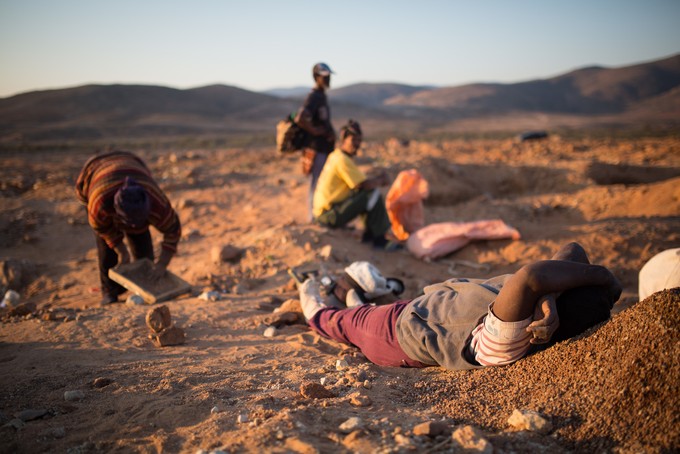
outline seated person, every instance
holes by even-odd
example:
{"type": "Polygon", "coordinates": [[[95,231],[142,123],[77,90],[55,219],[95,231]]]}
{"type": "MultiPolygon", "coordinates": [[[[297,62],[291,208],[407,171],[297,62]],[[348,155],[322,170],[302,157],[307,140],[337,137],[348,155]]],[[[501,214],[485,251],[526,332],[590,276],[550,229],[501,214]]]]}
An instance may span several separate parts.
{"type": "Polygon", "coordinates": [[[362,143],[362,131],[358,122],[350,120],[340,131],[340,147],[335,149],[329,156],[319,178],[313,197],[313,214],[316,221],[322,225],[334,228],[343,226],[359,216],[364,216],[365,227],[362,242],[370,243],[378,249],[392,250],[400,248],[398,243],[391,243],[385,236],[391,226],[382,196],[377,188],[390,184],[385,171],[369,179],[358,167],[352,159],[357,153],[362,143]]]}
{"type": "Polygon", "coordinates": [[[317,281],[307,279],[300,287],[301,304],[308,324],[322,336],[355,346],[371,361],[381,366],[404,367],[424,367],[438,365],[451,370],[470,369],[511,364],[526,355],[535,344],[551,344],[572,337],[609,318],[611,308],[621,294],[621,284],[607,268],[590,264],[583,248],[576,243],[570,243],[560,249],[551,260],[538,261],[525,266],[514,274],[500,276],[486,280],[476,279],[452,279],[424,288],[424,294],[410,301],[399,301],[383,306],[361,305],[357,307],[341,309],[326,306],[319,294],[317,281]]]}

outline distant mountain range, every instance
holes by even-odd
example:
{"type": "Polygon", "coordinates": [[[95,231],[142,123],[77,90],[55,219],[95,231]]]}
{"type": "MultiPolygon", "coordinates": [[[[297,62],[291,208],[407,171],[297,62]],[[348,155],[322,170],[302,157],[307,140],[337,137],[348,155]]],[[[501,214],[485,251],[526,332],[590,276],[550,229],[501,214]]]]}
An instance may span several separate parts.
{"type": "MultiPolygon", "coordinates": [[[[680,123],[680,54],[665,59],[619,68],[587,67],[552,78],[511,84],[483,83],[449,87],[414,86],[392,83],[363,83],[330,90],[329,97],[335,126],[339,127],[346,118],[352,117],[364,123],[369,136],[438,134],[489,131],[515,132],[529,128],[627,127],[645,125],[678,127],[680,123]]],[[[298,108],[310,87],[281,88],[258,93],[230,86],[216,85],[184,90],[165,87],[133,85],[88,85],[71,88],[31,92],[0,99],[0,146],[5,149],[27,146],[80,142],[203,140],[272,140],[275,122],[298,108]]]]}

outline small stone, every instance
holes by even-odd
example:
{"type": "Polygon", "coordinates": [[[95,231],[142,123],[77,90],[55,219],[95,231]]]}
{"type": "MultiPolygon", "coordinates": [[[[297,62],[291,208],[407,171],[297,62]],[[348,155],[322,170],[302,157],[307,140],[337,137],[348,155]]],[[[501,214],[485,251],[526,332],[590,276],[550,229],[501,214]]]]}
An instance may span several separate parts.
{"type": "Polygon", "coordinates": [[[95,388],[102,388],[107,386],[111,384],[113,381],[112,379],[103,377],[99,377],[95,379],[94,379],[92,383],[92,387],[95,388]]]}
{"type": "Polygon", "coordinates": [[[146,317],[146,323],[149,328],[154,332],[159,333],[165,329],[171,326],[171,315],[169,309],[164,305],[155,308],[148,311],[146,317]]]}
{"type": "Polygon", "coordinates": [[[144,301],[143,297],[137,294],[131,294],[126,300],[126,305],[131,306],[143,305],[144,301]]]}
{"type": "Polygon", "coordinates": [[[346,369],[350,367],[349,366],[348,362],[344,359],[338,359],[336,362],[336,366],[335,366],[337,371],[341,371],[346,369]]]}
{"type": "Polygon", "coordinates": [[[0,305],[0,307],[7,307],[12,308],[16,306],[20,302],[20,297],[19,293],[15,291],[10,289],[11,290],[7,290],[0,305]]]}
{"type": "Polygon", "coordinates": [[[362,382],[368,379],[368,375],[365,370],[361,369],[357,372],[356,377],[357,381],[361,381],[362,382]]]}
{"type": "Polygon", "coordinates": [[[396,444],[402,446],[406,447],[412,445],[412,440],[408,437],[400,433],[399,433],[394,436],[394,440],[396,444]]]}
{"type": "Polygon", "coordinates": [[[357,407],[366,407],[372,405],[371,399],[367,396],[357,393],[350,395],[350,404],[357,407]]]}
{"type": "Polygon", "coordinates": [[[198,298],[202,300],[207,301],[213,302],[218,301],[222,298],[220,292],[214,291],[215,290],[211,291],[206,291],[200,294],[198,298]]]}
{"type": "Polygon", "coordinates": [[[444,433],[449,429],[449,425],[447,423],[440,421],[427,421],[414,426],[413,431],[413,435],[422,435],[431,437],[435,437],[444,433]]]}
{"type": "Polygon", "coordinates": [[[8,315],[14,317],[14,316],[23,317],[30,315],[38,309],[34,303],[27,302],[19,304],[14,307],[9,311],[8,315]]]}
{"type": "Polygon", "coordinates": [[[180,345],[185,343],[186,338],[184,330],[176,326],[171,326],[164,329],[159,333],[155,337],[155,341],[157,346],[162,347],[169,346],[180,345]]]}
{"type": "Polygon", "coordinates": [[[224,262],[229,262],[234,263],[239,261],[243,255],[244,251],[241,249],[231,245],[226,245],[224,246],[216,246],[212,248],[211,253],[211,257],[213,262],[218,264],[224,262]]]}
{"type": "Polygon", "coordinates": [[[237,421],[239,424],[248,422],[249,419],[247,414],[239,414],[237,418],[237,421]]]}
{"type": "Polygon", "coordinates": [[[27,409],[15,414],[15,416],[25,422],[30,421],[41,418],[47,414],[47,410],[43,409],[27,409]]]}
{"type": "Polygon", "coordinates": [[[277,328],[274,326],[270,326],[266,328],[263,334],[265,336],[263,337],[272,338],[277,334],[277,328]]]}
{"type": "Polygon", "coordinates": [[[60,427],[51,428],[43,432],[43,436],[50,437],[58,439],[64,438],[66,436],[66,432],[64,426],[60,427]]]}
{"type": "Polygon", "coordinates": [[[362,427],[362,420],[358,417],[351,417],[339,425],[339,430],[345,433],[349,433],[357,429],[362,427]]]}
{"type": "Polygon", "coordinates": [[[516,429],[525,430],[546,434],[552,430],[552,423],[537,412],[530,410],[521,410],[515,409],[508,420],[508,424],[516,429]]]}
{"type": "Polygon", "coordinates": [[[372,388],[372,384],[371,381],[367,380],[365,380],[362,384],[362,386],[366,389],[370,389],[372,388]]]}
{"type": "Polygon", "coordinates": [[[334,392],[324,387],[324,385],[310,382],[301,384],[300,388],[300,392],[302,396],[306,398],[319,399],[333,398],[338,396],[334,392]]]}
{"type": "Polygon", "coordinates": [[[85,395],[84,395],[83,391],[77,390],[72,390],[68,391],[64,391],[64,399],[67,401],[79,401],[83,399],[84,399],[85,395]]]}
{"type": "Polygon", "coordinates": [[[326,245],[321,248],[319,252],[319,256],[323,259],[327,259],[331,257],[332,253],[333,250],[331,245],[326,245]]]}
{"type": "Polygon", "coordinates": [[[219,413],[219,408],[216,406],[212,407],[212,408],[210,412],[211,414],[215,414],[219,413]]]}
{"type": "Polygon", "coordinates": [[[325,377],[321,377],[320,382],[321,385],[327,385],[325,384],[329,382],[328,377],[324,376],[325,377]]]}
{"type": "Polygon", "coordinates": [[[11,420],[4,426],[8,427],[12,427],[17,430],[19,430],[25,427],[26,423],[20,419],[19,418],[15,418],[11,420]]]}
{"type": "Polygon", "coordinates": [[[483,435],[481,431],[470,425],[466,425],[458,428],[452,433],[452,439],[468,452],[479,452],[485,454],[493,454],[493,446],[483,435]]]}

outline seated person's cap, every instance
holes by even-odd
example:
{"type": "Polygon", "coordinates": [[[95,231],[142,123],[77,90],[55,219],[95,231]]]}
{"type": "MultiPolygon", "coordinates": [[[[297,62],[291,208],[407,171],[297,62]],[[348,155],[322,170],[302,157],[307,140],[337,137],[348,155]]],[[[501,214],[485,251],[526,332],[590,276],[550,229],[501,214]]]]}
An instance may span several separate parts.
{"type": "Polygon", "coordinates": [[[316,75],[327,76],[334,73],[328,65],[324,63],[317,63],[313,68],[313,74],[316,75]]]}

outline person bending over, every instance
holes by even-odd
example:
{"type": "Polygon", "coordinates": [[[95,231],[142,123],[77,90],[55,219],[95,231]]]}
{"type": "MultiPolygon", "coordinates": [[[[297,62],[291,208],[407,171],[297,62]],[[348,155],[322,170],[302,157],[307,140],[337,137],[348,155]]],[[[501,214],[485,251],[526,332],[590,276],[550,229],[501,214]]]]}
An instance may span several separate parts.
{"type": "Polygon", "coordinates": [[[340,146],[331,153],[321,173],[313,198],[313,212],[315,220],[322,225],[334,228],[341,227],[360,216],[364,217],[365,229],[361,242],[371,243],[375,248],[389,250],[397,249],[399,244],[390,242],[385,236],[391,226],[383,198],[378,188],[389,184],[389,179],[384,171],[370,179],[358,168],[353,159],[360,148],[362,140],[362,131],[358,122],[350,120],[347,124],[340,129],[340,146]]]}
{"type": "Polygon", "coordinates": [[[299,288],[303,312],[310,327],[325,337],[355,346],[372,362],[381,366],[404,367],[440,366],[453,371],[511,364],[526,355],[534,345],[541,348],[577,335],[610,317],[610,310],[621,294],[621,284],[606,267],[590,264],[583,248],[578,243],[568,243],[549,260],[538,261],[525,266],[515,273],[488,279],[452,279],[426,287],[423,295],[409,301],[399,301],[383,306],[364,305],[349,309],[326,307],[319,294],[318,283],[311,279],[305,281],[299,288]]]}
{"type": "Polygon", "coordinates": [[[176,251],[181,235],[181,227],[179,219],[168,199],[153,179],[147,166],[138,156],[126,151],[116,151],[92,157],[86,162],[77,179],[76,186],[76,196],[87,207],[88,221],[95,233],[98,252],[98,259],[103,305],[117,301],[119,295],[126,289],[109,278],[108,271],[118,264],[128,263],[132,259],[147,258],[154,261],[154,253],[149,226],[152,225],[163,234],[162,250],[152,272],[152,278],[158,279],[164,275],[168,265],[176,251]],[[125,245],[124,238],[127,238],[131,251],[125,245]]]}

